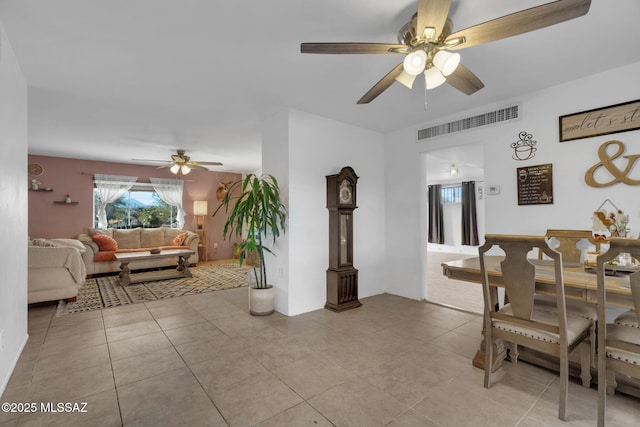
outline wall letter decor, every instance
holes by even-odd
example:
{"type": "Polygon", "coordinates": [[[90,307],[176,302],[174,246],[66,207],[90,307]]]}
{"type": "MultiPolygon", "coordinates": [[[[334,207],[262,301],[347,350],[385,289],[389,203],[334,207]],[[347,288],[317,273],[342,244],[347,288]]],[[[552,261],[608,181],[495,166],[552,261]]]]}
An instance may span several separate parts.
{"type": "Polygon", "coordinates": [[[628,102],[597,109],[590,110],[559,117],[560,142],[614,133],[640,129],[640,100],[637,100],[628,102]]]}
{"type": "Polygon", "coordinates": [[[589,168],[585,174],[585,182],[590,186],[597,188],[610,186],[620,182],[629,185],[640,185],[640,180],[631,179],[628,175],[633,168],[636,161],[640,158],[640,154],[622,156],[628,160],[625,169],[621,171],[612,161],[623,155],[626,146],[620,141],[612,140],[602,144],[598,150],[598,155],[600,162],[589,168]],[[604,168],[614,179],[604,182],[600,182],[596,181],[595,174],[600,168],[604,168]],[[612,156],[607,155],[607,147],[611,145],[617,145],[618,149],[612,156]]]}

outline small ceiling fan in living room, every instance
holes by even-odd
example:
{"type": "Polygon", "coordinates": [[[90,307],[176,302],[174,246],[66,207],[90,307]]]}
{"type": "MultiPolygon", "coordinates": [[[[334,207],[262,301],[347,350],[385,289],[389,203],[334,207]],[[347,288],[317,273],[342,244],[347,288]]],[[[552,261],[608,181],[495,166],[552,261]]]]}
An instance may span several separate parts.
{"type": "Polygon", "coordinates": [[[410,21],[401,28],[398,34],[398,43],[329,42],[325,43],[301,43],[301,53],[330,54],[404,54],[405,58],[370,89],[357,103],[366,104],[372,101],[397,81],[410,88],[419,74],[424,73],[426,90],[435,88],[446,82],[463,93],[470,95],[485,87],[482,81],[467,68],[460,63],[460,54],[452,52],[458,50],[522,34],[570,20],[584,15],[589,11],[591,0],[559,0],[517,12],[475,25],[453,33],[453,23],[448,17],[451,6],[451,0],[418,0],[418,9],[410,21]]]}
{"type": "Polygon", "coordinates": [[[137,161],[161,163],[167,163],[159,168],[169,168],[172,173],[176,174],[181,173],[185,175],[191,172],[191,170],[198,170],[209,171],[209,169],[202,165],[220,166],[224,165],[220,162],[206,162],[198,161],[198,162],[190,160],[190,157],[185,154],[185,150],[181,149],[177,149],[177,154],[172,155],[170,160],[160,160],[138,159],[131,159],[137,161]]]}

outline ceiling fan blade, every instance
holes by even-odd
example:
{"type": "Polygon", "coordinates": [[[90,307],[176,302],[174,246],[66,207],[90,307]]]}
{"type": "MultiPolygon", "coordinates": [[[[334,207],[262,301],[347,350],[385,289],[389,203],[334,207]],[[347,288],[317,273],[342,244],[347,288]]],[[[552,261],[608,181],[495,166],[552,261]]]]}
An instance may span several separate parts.
{"type": "Polygon", "coordinates": [[[430,27],[434,28],[435,32],[432,38],[437,39],[440,34],[447,19],[451,5],[451,0],[419,0],[416,23],[416,36],[418,37],[422,36],[425,28],[430,27]]]}
{"type": "Polygon", "coordinates": [[[169,163],[172,161],[162,160],[142,159],[130,159],[133,161],[149,162],[160,163],[169,163]]]}
{"type": "Polygon", "coordinates": [[[467,68],[461,64],[459,64],[455,71],[450,75],[446,77],[446,81],[452,86],[462,92],[468,95],[471,95],[484,87],[484,85],[481,80],[467,68]]]}
{"type": "Polygon", "coordinates": [[[403,65],[404,64],[400,63],[379,81],[359,100],[358,100],[357,104],[366,104],[372,101],[395,82],[395,78],[403,71],[403,65]]]}
{"type": "Polygon", "coordinates": [[[193,170],[198,170],[209,171],[209,169],[203,166],[198,165],[200,164],[191,163],[187,163],[186,165],[193,170]]]}
{"type": "Polygon", "coordinates": [[[504,16],[461,30],[450,35],[446,38],[444,43],[454,43],[458,39],[465,38],[461,44],[446,49],[454,50],[461,49],[518,35],[573,19],[584,15],[589,11],[591,0],[560,0],[549,3],[504,16]]]}
{"type": "Polygon", "coordinates": [[[301,43],[300,49],[302,53],[331,54],[374,54],[397,53],[407,53],[407,46],[400,44],[372,43],[346,42],[327,42],[325,43],[321,42],[319,43],[301,43]]]}
{"type": "Polygon", "coordinates": [[[193,164],[202,165],[210,165],[221,166],[224,164],[220,162],[209,162],[199,161],[197,162],[193,162],[193,164]]]}

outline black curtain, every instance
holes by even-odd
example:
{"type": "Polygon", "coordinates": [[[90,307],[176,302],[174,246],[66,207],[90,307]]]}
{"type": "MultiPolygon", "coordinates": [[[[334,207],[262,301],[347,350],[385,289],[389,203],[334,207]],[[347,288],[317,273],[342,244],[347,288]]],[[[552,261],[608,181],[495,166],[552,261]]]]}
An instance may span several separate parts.
{"type": "Polygon", "coordinates": [[[443,244],[444,240],[443,209],[441,193],[441,185],[428,185],[429,212],[428,242],[432,243],[443,244]]]}
{"type": "Polygon", "coordinates": [[[477,226],[476,204],[475,191],[475,181],[470,181],[468,182],[462,182],[462,189],[461,193],[462,199],[462,245],[468,245],[475,246],[479,245],[477,226]]]}

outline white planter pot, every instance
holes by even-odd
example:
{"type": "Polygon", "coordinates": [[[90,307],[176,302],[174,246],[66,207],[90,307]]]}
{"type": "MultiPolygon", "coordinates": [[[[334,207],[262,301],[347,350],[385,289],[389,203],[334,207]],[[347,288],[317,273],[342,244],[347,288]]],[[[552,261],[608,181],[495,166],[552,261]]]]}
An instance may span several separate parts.
{"type": "Polygon", "coordinates": [[[274,311],[275,288],[269,284],[267,288],[259,288],[249,287],[249,304],[250,314],[256,316],[264,316],[272,314],[274,311]]]}

